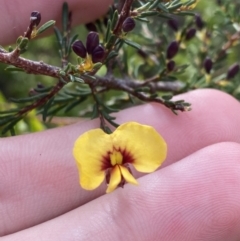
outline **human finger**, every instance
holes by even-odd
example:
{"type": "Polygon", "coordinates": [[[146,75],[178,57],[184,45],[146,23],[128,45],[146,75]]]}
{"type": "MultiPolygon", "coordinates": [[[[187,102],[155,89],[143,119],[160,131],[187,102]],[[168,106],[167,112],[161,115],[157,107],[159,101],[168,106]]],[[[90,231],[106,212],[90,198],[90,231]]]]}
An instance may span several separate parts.
{"type": "MultiPolygon", "coordinates": [[[[0,235],[6,234],[32,226],[62,214],[103,194],[106,188],[104,183],[101,188],[91,192],[83,190],[79,187],[78,176],[77,170],[72,155],[72,149],[74,142],[81,133],[99,126],[98,120],[96,120],[47,131],[41,133],[3,139],[0,140],[0,194],[2,198],[0,200],[0,210],[2,221],[0,224],[0,235]],[[21,219],[25,216],[24,223],[21,219]],[[16,202],[16,199],[22,201],[16,202]]],[[[240,136],[238,132],[238,128],[240,119],[239,104],[235,99],[228,95],[218,91],[212,90],[198,90],[176,97],[192,103],[193,111],[186,113],[180,113],[178,117],[173,114],[167,109],[159,105],[145,105],[125,110],[120,113],[117,117],[117,122],[122,123],[128,121],[137,121],[143,124],[153,125],[165,139],[168,145],[168,155],[164,165],[168,165],[206,146],[219,142],[227,141],[240,142],[240,136]]]]}
{"type": "Polygon", "coordinates": [[[4,238],[3,241],[54,240],[59,241],[64,240],[105,240],[135,240],[142,241],[146,240],[183,241],[189,240],[220,241],[235,241],[240,239],[240,174],[240,144],[226,142],[209,146],[202,149],[174,164],[143,177],[139,179],[139,186],[126,185],[123,189],[119,189],[112,193],[103,196],[55,219],[4,238]]]}
{"type": "MultiPolygon", "coordinates": [[[[17,39],[21,35],[25,32],[29,22],[30,13],[33,11],[39,11],[42,16],[42,23],[43,23],[49,20],[56,20],[59,26],[62,6],[62,1],[55,0],[49,1],[46,0],[38,1],[18,0],[12,1],[5,0],[1,1],[0,16],[0,33],[1,31],[0,40],[0,45],[5,45],[11,43],[17,39]]],[[[102,1],[94,0],[68,0],[69,8],[72,12],[73,18],[73,25],[89,22],[96,19],[104,14],[107,10],[109,6],[112,2],[112,0],[100,0],[102,1]]]]}

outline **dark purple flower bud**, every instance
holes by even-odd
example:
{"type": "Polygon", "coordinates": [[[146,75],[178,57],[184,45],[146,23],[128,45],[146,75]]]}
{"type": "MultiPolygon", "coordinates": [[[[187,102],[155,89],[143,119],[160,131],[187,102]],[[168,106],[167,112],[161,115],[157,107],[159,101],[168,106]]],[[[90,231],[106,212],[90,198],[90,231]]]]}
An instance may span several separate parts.
{"type": "Polygon", "coordinates": [[[179,49],[179,43],[176,41],[174,41],[170,43],[167,49],[167,59],[172,59],[177,53],[179,49]]]}
{"type": "Polygon", "coordinates": [[[92,62],[94,63],[101,62],[104,56],[105,52],[104,48],[100,45],[98,45],[92,52],[92,62]]]}
{"type": "Polygon", "coordinates": [[[92,52],[99,44],[99,37],[98,33],[94,32],[90,32],[87,37],[86,46],[87,52],[90,54],[92,54],[92,52]]]}
{"type": "Polygon", "coordinates": [[[96,25],[92,22],[85,24],[85,26],[89,32],[90,31],[97,32],[97,30],[96,25]]]}
{"type": "Polygon", "coordinates": [[[134,19],[130,17],[128,17],[128,19],[127,17],[123,23],[122,28],[122,29],[124,32],[128,32],[132,31],[135,27],[136,24],[135,23],[134,19]]]}
{"type": "Polygon", "coordinates": [[[209,74],[212,68],[213,64],[212,60],[208,57],[206,57],[203,64],[204,68],[207,74],[208,73],[209,74]]]}
{"type": "Polygon", "coordinates": [[[41,16],[40,12],[36,11],[33,11],[31,14],[30,18],[30,22],[32,26],[38,26],[41,20],[41,16]]]}
{"type": "Polygon", "coordinates": [[[196,14],[195,17],[195,21],[197,28],[201,30],[204,26],[205,25],[200,15],[198,14],[196,14]]]}
{"type": "Polygon", "coordinates": [[[231,66],[230,67],[228,70],[227,77],[227,79],[231,79],[231,78],[235,77],[235,76],[239,71],[240,67],[239,64],[236,63],[231,66]]]}
{"type": "Polygon", "coordinates": [[[177,20],[173,19],[169,19],[171,20],[167,20],[169,21],[167,22],[170,28],[175,31],[177,32],[178,30],[178,24],[177,20]]]}
{"type": "Polygon", "coordinates": [[[174,68],[175,66],[175,61],[171,60],[167,63],[167,68],[170,73],[174,68]]]}
{"type": "Polygon", "coordinates": [[[72,49],[76,54],[82,58],[85,58],[87,53],[86,49],[82,42],[83,41],[77,40],[72,44],[72,49]]]}
{"type": "Polygon", "coordinates": [[[190,28],[192,29],[187,30],[185,38],[187,41],[192,39],[195,35],[196,33],[196,29],[194,28],[190,28]]]}

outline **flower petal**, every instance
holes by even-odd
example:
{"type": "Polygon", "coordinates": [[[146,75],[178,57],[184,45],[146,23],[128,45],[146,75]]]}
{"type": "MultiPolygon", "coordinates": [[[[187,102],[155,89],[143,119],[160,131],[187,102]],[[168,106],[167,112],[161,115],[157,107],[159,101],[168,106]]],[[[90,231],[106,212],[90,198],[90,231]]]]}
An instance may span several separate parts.
{"type": "Polygon", "coordinates": [[[122,175],[125,181],[134,185],[138,185],[138,182],[137,181],[129,171],[126,167],[119,165],[121,172],[122,175]]]}
{"type": "MultiPolygon", "coordinates": [[[[145,125],[140,124],[135,122],[129,122],[119,126],[112,135],[114,148],[117,150],[122,150],[128,155],[132,157],[131,163],[138,171],[147,173],[155,171],[162,163],[165,160],[167,152],[167,146],[164,140],[153,127],[145,125]]],[[[123,158],[123,163],[126,162],[123,158]]]]}
{"type": "Polygon", "coordinates": [[[105,133],[100,129],[95,129],[87,132],[80,136],[76,141],[74,145],[73,152],[74,158],[75,158],[80,175],[80,184],[84,189],[91,190],[97,188],[101,184],[105,177],[105,171],[103,168],[103,157],[110,151],[112,151],[112,140],[111,136],[105,133]]]}
{"type": "Polygon", "coordinates": [[[117,166],[114,166],[110,172],[110,181],[108,187],[106,191],[106,193],[109,193],[116,189],[119,184],[121,181],[121,174],[120,170],[119,165],[115,165],[117,166]]]}

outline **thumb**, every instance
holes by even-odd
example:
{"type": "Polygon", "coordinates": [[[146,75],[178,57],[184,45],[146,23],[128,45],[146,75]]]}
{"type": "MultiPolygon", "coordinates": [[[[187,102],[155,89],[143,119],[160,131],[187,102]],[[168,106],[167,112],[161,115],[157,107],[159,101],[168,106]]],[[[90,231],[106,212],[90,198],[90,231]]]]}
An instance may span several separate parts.
{"type": "MultiPolygon", "coordinates": [[[[20,0],[10,1],[5,0],[1,1],[0,16],[0,45],[4,45],[9,44],[15,41],[17,37],[23,34],[26,30],[29,23],[29,18],[32,11],[39,11],[42,16],[42,23],[43,23],[49,20],[56,20],[58,26],[61,20],[62,1],[55,0],[49,1],[45,0],[41,1],[36,1],[20,0]]],[[[111,0],[104,0],[100,1],[96,0],[68,0],[69,10],[72,11],[73,17],[73,25],[89,22],[103,15],[107,11],[108,7],[112,2],[111,0]]]]}

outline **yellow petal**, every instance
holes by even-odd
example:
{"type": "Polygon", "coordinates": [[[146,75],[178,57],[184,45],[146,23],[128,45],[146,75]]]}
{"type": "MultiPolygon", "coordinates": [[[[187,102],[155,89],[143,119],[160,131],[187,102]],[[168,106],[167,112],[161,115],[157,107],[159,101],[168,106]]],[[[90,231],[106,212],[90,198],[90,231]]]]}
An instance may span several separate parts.
{"type": "Polygon", "coordinates": [[[114,166],[117,164],[120,164],[121,166],[123,157],[121,153],[122,152],[115,151],[114,149],[113,153],[110,154],[110,157],[111,165],[114,166]]]}
{"type": "Polygon", "coordinates": [[[77,165],[80,175],[80,184],[84,189],[91,190],[97,188],[101,184],[105,177],[105,172],[104,165],[107,165],[107,163],[104,163],[104,157],[109,151],[112,152],[112,143],[111,136],[105,133],[100,129],[95,129],[87,132],[80,136],[76,141],[74,145],[73,154],[76,161],[77,165]]]}
{"type": "Polygon", "coordinates": [[[138,182],[137,181],[129,171],[126,167],[119,165],[121,173],[126,182],[136,185],[138,185],[138,182]]]}
{"type": "Polygon", "coordinates": [[[110,172],[110,181],[108,187],[106,191],[106,193],[109,193],[116,189],[119,184],[121,181],[121,174],[120,169],[118,165],[116,165],[110,172]]]}
{"type": "MultiPolygon", "coordinates": [[[[147,173],[155,171],[163,162],[165,160],[167,152],[167,146],[164,140],[153,127],[139,124],[135,122],[128,122],[118,127],[112,135],[114,148],[119,151],[125,152],[125,156],[128,155],[132,157],[132,164],[138,171],[147,173]]],[[[127,162],[126,161],[123,154],[123,163],[127,162]]]]}

